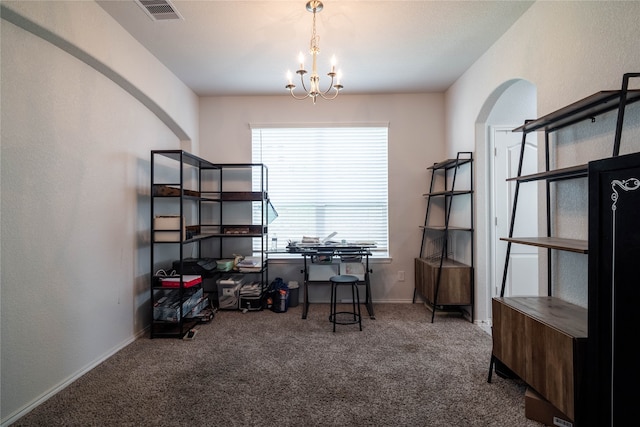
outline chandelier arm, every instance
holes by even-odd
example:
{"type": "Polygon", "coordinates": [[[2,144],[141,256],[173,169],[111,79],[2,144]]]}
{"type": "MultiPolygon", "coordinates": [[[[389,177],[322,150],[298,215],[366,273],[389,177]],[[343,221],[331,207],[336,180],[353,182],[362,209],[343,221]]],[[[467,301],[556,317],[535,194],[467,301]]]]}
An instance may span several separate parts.
{"type": "Polygon", "coordinates": [[[290,94],[294,99],[299,100],[303,100],[311,96],[310,95],[309,93],[305,93],[307,94],[303,96],[298,96],[293,92],[293,88],[290,89],[290,94]]]}
{"type": "MultiPolygon", "coordinates": [[[[328,94],[332,89],[336,89],[336,87],[334,85],[334,81],[335,73],[330,72],[330,73],[326,74],[331,78],[331,80],[327,89],[319,94],[325,99],[329,99],[324,97],[324,95],[328,94]]],[[[337,89],[338,91],[340,90],[338,89],[337,89]]]]}
{"type": "MultiPolygon", "coordinates": [[[[300,75],[300,80],[302,87],[307,94],[310,92],[307,88],[305,84],[304,77],[304,73],[299,73],[300,75]]],[[[306,71],[305,72],[306,74],[306,71]]]]}
{"type": "Polygon", "coordinates": [[[319,94],[323,99],[327,100],[331,100],[335,99],[338,95],[339,93],[339,89],[336,89],[335,93],[331,96],[326,96],[326,95],[329,91],[329,90],[319,93],[319,94]]]}

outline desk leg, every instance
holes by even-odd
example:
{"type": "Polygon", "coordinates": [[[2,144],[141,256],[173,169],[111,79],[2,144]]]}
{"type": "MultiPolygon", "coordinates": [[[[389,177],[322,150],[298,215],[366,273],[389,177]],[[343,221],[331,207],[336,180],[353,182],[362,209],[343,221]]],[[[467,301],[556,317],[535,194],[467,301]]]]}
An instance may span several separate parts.
{"type": "Polygon", "coordinates": [[[375,317],[372,300],[371,296],[370,287],[369,273],[367,271],[365,274],[365,279],[366,295],[365,302],[368,313],[370,317],[370,319],[375,319],[375,317]]]}
{"type": "Polygon", "coordinates": [[[304,302],[303,303],[303,308],[302,319],[306,319],[307,317],[308,310],[309,306],[308,287],[308,282],[305,278],[304,282],[303,289],[304,296],[303,297],[304,302]]]}
{"type": "Polygon", "coordinates": [[[308,270],[307,259],[307,255],[303,255],[303,264],[304,268],[301,272],[303,275],[303,308],[302,319],[306,319],[308,311],[309,306],[308,283],[309,275],[308,270]]]}

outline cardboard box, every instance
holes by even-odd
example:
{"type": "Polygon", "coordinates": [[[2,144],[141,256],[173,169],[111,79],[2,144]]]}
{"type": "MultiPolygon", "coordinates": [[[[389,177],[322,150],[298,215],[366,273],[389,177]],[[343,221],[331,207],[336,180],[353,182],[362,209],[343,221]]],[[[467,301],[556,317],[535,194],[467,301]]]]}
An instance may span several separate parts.
{"type": "Polygon", "coordinates": [[[183,240],[186,235],[186,230],[184,217],[181,217],[177,215],[162,215],[154,217],[154,242],[179,242],[183,240]]]}
{"type": "Polygon", "coordinates": [[[525,414],[526,418],[545,424],[546,426],[573,427],[574,425],[573,421],[535,391],[529,387],[528,387],[525,393],[525,414]]]}

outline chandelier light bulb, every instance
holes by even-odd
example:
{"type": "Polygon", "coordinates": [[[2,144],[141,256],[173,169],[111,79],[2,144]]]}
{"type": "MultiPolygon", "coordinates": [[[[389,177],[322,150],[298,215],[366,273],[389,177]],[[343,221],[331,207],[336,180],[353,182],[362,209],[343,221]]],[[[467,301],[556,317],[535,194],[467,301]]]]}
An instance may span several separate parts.
{"type": "Polygon", "coordinates": [[[341,72],[335,73],[337,61],[334,54],[331,59],[331,67],[327,75],[330,79],[328,86],[324,91],[320,89],[321,86],[320,77],[317,71],[317,56],[320,52],[319,43],[319,37],[316,33],[316,13],[323,9],[323,5],[321,1],[311,0],[306,3],[306,9],[313,14],[313,19],[312,32],[309,51],[311,56],[312,64],[311,73],[307,82],[305,82],[305,75],[307,71],[304,67],[305,57],[301,51],[298,56],[299,68],[296,72],[299,76],[301,85],[304,92],[299,95],[293,91],[297,87],[293,82],[293,77],[290,71],[287,74],[287,82],[286,87],[294,98],[299,100],[311,98],[315,105],[318,96],[328,100],[336,98],[343,87],[340,82],[341,78],[341,72]]]}

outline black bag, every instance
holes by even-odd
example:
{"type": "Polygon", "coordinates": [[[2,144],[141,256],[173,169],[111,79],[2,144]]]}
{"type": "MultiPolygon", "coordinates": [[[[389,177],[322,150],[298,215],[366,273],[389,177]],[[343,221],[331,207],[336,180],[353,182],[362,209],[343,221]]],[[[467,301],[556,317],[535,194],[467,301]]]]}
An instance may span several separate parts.
{"type": "Polygon", "coordinates": [[[264,307],[272,310],[277,313],[282,313],[287,311],[288,307],[289,292],[288,285],[284,282],[282,278],[277,277],[271,283],[266,293],[264,301],[264,307]]]}

